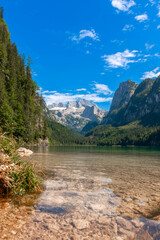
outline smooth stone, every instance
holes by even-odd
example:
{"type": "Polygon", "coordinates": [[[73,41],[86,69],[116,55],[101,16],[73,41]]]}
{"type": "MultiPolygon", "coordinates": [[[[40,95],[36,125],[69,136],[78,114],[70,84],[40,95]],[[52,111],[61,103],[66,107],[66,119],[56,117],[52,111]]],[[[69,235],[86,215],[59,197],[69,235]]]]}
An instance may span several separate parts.
{"type": "Polygon", "coordinates": [[[73,220],[73,223],[76,228],[80,230],[84,229],[89,228],[90,225],[88,221],[81,219],[76,219],[78,220],[73,220]]]}

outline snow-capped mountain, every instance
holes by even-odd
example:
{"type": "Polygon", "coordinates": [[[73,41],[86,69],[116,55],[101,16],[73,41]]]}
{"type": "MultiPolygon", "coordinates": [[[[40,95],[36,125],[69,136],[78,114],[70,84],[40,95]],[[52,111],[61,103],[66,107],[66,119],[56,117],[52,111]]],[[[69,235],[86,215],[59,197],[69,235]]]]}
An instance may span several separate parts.
{"type": "Polygon", "coordinates": [[[48,106],[48,108],[55,118],[57,122],[58,122],[66,126],[72,127],[73,128],[77,128],[75,129],[80,130],[90,121],[95,121],[99,122],[101,121],[103,117],[107,115],[107,112],[101,109],[94,103],[92,103],[86,100],[82,99],[75,102],[68,102],[67,104],[59,103],[58,104],[54,103],[48,106]]]}

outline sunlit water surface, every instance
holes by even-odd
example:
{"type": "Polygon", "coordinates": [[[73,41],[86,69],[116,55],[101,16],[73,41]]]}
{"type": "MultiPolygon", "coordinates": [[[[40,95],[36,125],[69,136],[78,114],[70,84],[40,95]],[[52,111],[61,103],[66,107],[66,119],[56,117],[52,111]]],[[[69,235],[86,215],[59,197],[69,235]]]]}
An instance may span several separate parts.
{"type": "Polygon", "coordinates": [[[41,195],[36,206],[35,210],[30,216],[28,224],[26,224],[17,237],[20,239],[96,239],[139,240],[148,240],[152,239],[156,240],[160,240],[160,149],[108,147],[104,148],[92,147],[54,147],[36,148],[35,146],[34,151],[33,160],[39,169],[43,169],[45,176],[45,190],[41,195]]]}

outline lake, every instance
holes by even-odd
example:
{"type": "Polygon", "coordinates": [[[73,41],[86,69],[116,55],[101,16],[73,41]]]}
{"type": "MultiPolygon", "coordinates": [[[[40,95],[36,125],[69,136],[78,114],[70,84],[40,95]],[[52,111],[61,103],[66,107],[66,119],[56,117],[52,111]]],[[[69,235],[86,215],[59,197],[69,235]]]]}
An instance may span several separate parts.
{"type": "Polygon", "coordinates": [[[156,240],[160,240],[160,149],[156,148],[116,147],[47,147],[43,148],[37,147],[33,147],[34,153],[32,159],[38,168],[43,170],[45,174],[45,190],[39,197],[34,208],[27,218],[26,222],[14,237],[14,239],[73,239],[122,240],[148,240],[152,239],[156,240]]]}

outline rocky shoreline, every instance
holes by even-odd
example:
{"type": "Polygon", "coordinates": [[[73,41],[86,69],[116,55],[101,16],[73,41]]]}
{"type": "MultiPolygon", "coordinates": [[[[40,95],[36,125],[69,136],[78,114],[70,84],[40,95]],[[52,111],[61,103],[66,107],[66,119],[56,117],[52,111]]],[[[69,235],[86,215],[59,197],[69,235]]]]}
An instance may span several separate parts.
{"type": "MultiPolygon", "coordinates": [[[[69,153],[65,155],[65,159],[70,159],[64,162],[64,154],[58,154],[58,160],[50,162],[46,167],[46,173],[52,169],[52,163],[54,167],[54,178],[52,173],[45,182],[46,189],[37,199],[31,196],[23,201],[19,206],[9,202],[0,205],[2,216],[0,221],[1,231],[1,239],[17,240],[22,239],[31,240],[35,239],[46,240],[68,240],[123,240],[160,240],[160,215],[155,213],[155,206],[157,208],[160,201],[159,188],[160,190],[158,168],[152,169],[152,178],[147,166],[140,168],[137,164],[132,170],[133,173],[126,171],[126,165],[121,164],[121,169],[117,163],[113,166],[109,164],[109,168],[102,167],[96,176],[97,170],[95,165],[92,169],[84,168],[80,165],[76,169],[72,163],[71,158],[75,163],[75,158],[83,157],[83,154],[78,156],[69,153]],[[112,179],[107,176],[112,176],[112,179]],[[13,220],[15,223],[13,226],[13,220]]],[[[34,156],[37,162],[42,162],[44,168],[46,154],[34,156]]]]}
{"type": "Polygon", "coordinates": [[[88,192],[68,192],[63,182],[52,181],[52,182],[46,181],[46,191],[41,196],[35,210],[32,209],[32,212],[21,229],[18,226],[18,231],[11,231],[10,239],[18,240],[19,239],[25,239],[30,240],[34,239],[51,240],[49,239],[58,240],[66,239],[64,240],[81,240],[79,239],[88,240],[147,240],[159,240],[160,236],[160,221],[152,221],[143,217],[130,219],[130,218],[122,217],[117,211],[117,207],[121,205],[121,199],[108,190],[108,192],[103,190],[88,192]]]}

